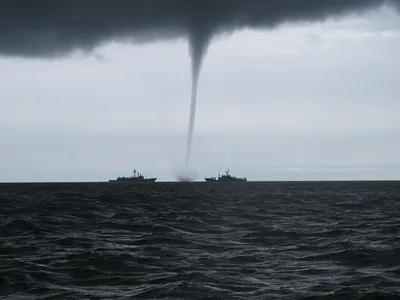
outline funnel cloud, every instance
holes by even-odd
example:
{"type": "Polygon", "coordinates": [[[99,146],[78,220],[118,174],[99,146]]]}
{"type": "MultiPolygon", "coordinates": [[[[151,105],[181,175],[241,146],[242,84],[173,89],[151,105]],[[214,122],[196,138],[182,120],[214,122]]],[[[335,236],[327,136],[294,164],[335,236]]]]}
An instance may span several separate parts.
{"type": "Polygon", "coordinates": [[[185,168],[188,169],[190,157],[193,138],[195,117],[196,115],[197,96],[198,82],[203,59],[205,55],[210,41],[210,37],[207,31],[202,32],[191,35],[191,39],[189,41],[190,52],[192,63],[192,88],[191,95],[190,112],[188,129],[187,146],[186,151],[185,168]]]}

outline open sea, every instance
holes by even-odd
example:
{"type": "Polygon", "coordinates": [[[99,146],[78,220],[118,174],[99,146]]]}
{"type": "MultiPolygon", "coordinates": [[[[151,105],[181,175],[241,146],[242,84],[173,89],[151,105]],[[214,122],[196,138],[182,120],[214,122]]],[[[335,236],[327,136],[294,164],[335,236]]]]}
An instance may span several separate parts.
{"type": "Polygon", "coordinates": [[[0,184],[0,299],[275,299],[400,299],[400,182],[240,182],[232,184],[206,183],[82,183],[0,184]]]}

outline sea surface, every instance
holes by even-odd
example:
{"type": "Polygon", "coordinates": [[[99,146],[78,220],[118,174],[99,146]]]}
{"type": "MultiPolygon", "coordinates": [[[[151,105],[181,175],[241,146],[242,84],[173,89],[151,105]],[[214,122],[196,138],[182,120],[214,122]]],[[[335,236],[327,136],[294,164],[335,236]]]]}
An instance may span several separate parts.
{"type": "Polygon", "coordinates": [[[139,184],[113,183],[0,184],[0,299],[275,299],[400,299],[400,182],[244,182],[232,184],[206,183],[151,183],[139,184]]]}

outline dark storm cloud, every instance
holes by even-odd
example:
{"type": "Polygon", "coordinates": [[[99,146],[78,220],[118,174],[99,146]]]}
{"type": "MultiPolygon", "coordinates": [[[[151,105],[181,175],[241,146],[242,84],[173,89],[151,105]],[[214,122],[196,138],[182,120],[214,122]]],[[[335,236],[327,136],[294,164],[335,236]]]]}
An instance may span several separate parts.
{"type": "Polygon", "coordinates": [[[203,45],[208,42],[210,37],[222,32],[228,32],[247,27],[257,28],[275,26],[287,21],[312,21],[377,7],[383,4],[399,4],[400,0],[196,0],[32,0],[1,0],[0,5],[0,55],[12,56],[41,57],[62,55],[77,49],[90,50],[104,42],[121,39],[131,39],[137,42],[183,37],[188,38],[192,45],[198,43],[203,45]]]}

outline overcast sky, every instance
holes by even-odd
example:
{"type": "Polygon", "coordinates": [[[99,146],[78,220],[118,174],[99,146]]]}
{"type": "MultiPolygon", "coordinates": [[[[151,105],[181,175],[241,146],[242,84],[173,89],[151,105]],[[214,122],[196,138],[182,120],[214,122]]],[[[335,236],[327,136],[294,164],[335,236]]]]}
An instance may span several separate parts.
{"type": "MultiPolygon", "coordinates": [[[[240,31],[233,35],[216,38],[210,47],[200,76],[198,103],[191,165],[201,179],[229,168],[233,175],[246,176],[251,180],[326,180],[349,179],[400,179],[400,84],[400,19],[395,12],[384,8],[378,11],[323,23],[287,24],[271,31],[240,31]]],[[[52,61],[2,57],[0,61],[0,126],[1,136],[0,181],[65,181],[106,180],[130,174],[134,167],[149,177],[157,176],[161,180],[175,180],[174,172],[183,164],[189,111],[191,82],[187,41],[182,40],[142,45],[110,44],[98,49],[90,56],[76,54],[71,57],[52,61]]]]}

